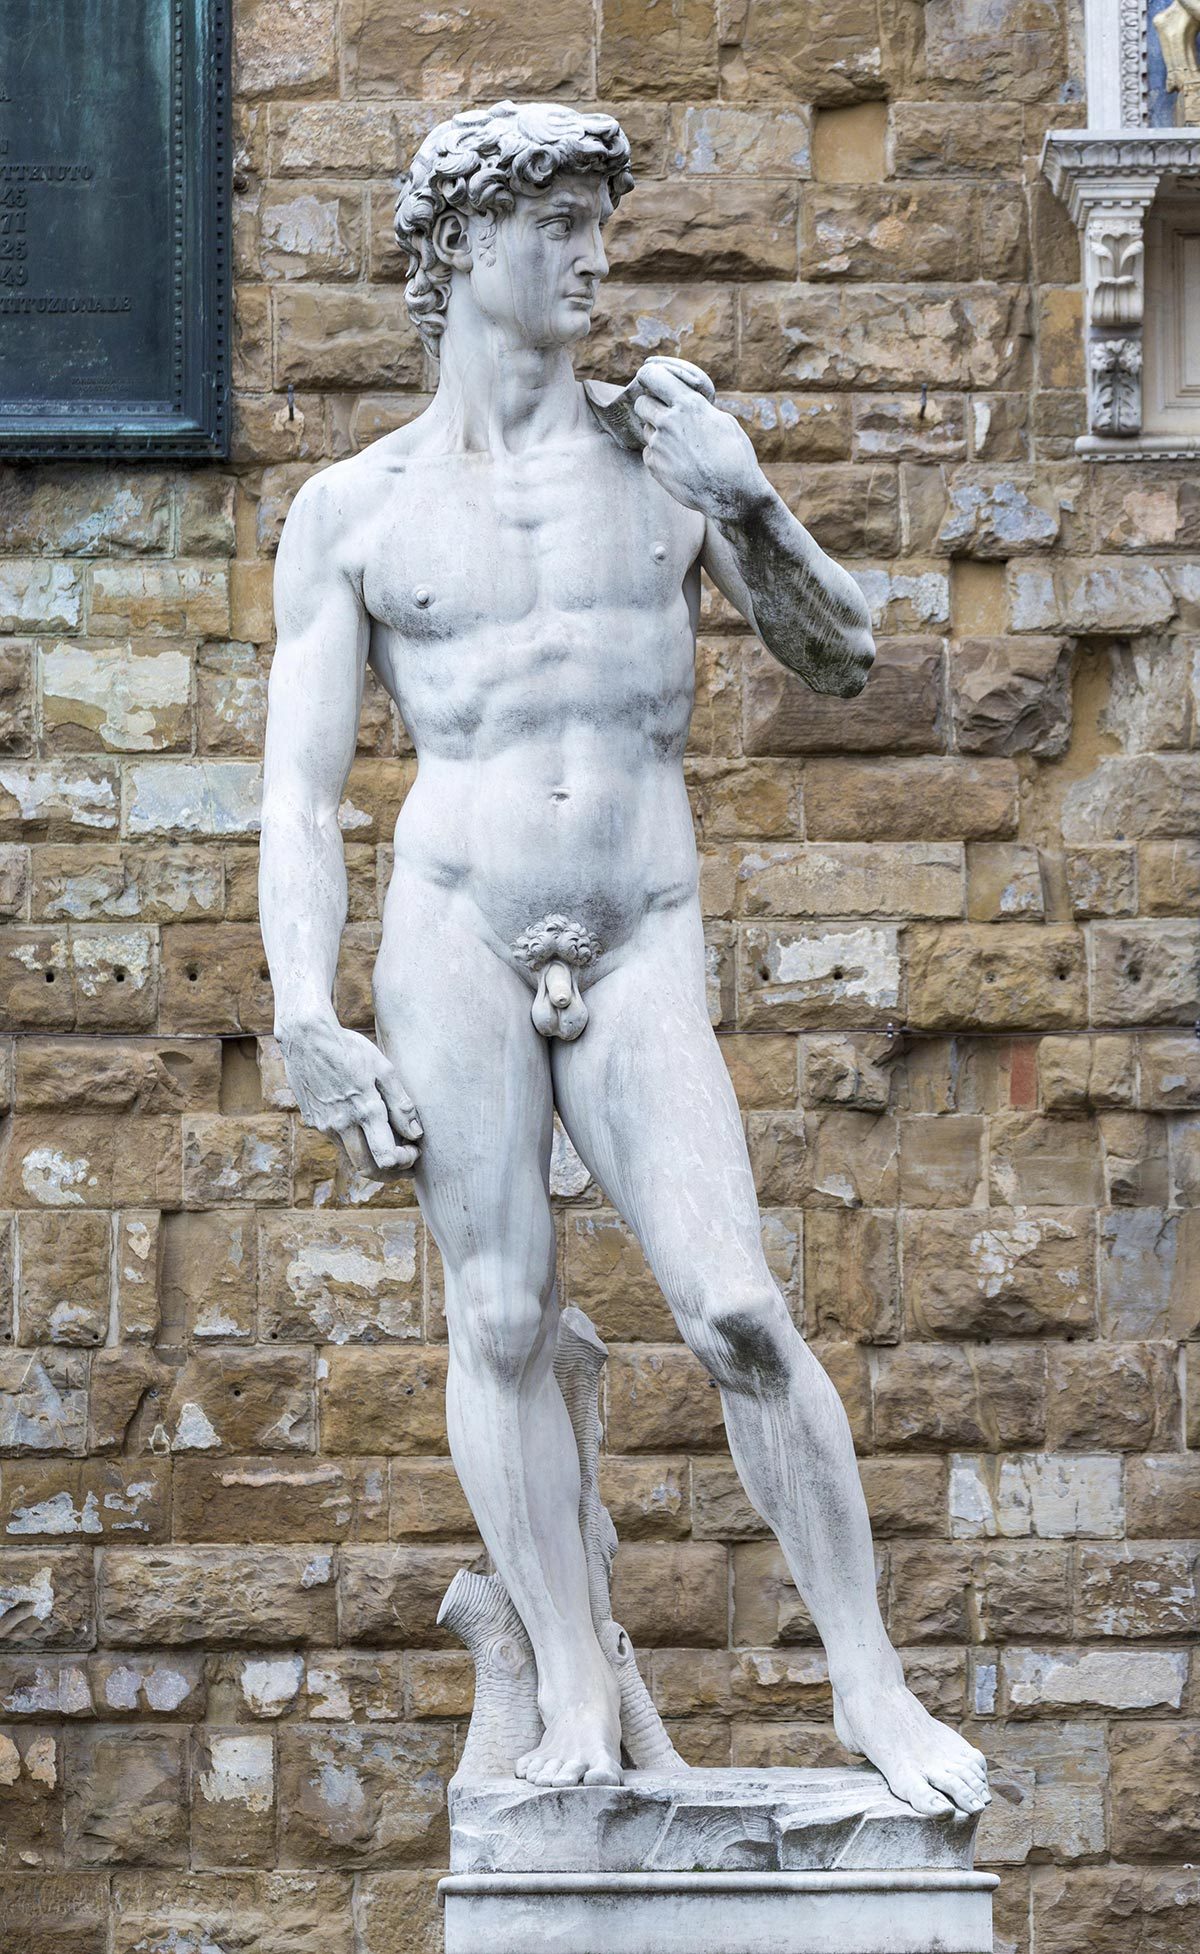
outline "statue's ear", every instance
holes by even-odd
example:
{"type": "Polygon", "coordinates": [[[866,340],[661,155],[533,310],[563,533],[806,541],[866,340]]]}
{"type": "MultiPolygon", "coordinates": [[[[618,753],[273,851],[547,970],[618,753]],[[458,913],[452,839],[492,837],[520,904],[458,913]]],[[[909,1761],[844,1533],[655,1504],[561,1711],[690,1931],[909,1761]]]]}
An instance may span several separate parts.
{"type": "Polygon", "coordinates": [[[467,223],[460,213],[452,210],[443,212],[435,221],[431,234],[434,247],[438,257],[452,269],[466,271],[471,270],[472,260],[467,223]]]}

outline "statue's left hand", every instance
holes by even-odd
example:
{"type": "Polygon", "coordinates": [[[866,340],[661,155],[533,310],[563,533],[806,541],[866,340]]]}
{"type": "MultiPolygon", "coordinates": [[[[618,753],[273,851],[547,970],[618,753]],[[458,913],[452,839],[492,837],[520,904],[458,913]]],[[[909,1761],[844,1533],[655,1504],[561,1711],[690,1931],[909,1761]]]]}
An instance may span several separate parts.
{"type": "Polygon", "coordinates": [[[751,440],[735,418],[710,402],[696,387],[683,380],[662,360],[647,360],[638,371],[633,411],[646,433],[643,460],[650,473],[677,501],[716,521],[738,521],[772,494],[758,463],[751,440]]]}

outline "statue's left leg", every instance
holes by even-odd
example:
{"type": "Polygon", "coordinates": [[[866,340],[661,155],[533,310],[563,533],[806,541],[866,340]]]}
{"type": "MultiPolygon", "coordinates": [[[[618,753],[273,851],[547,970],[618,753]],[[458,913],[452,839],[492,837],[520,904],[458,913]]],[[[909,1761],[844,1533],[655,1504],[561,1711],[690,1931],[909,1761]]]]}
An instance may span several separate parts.
{"type": "Polygon", "coordinates": [[[563,1121],[580,1154],[640,1241],[686,1340],[720,1386],[731,1449],[748,1496],[775,1532],[827,1650],[839,1734],[848,1747],[869,1757],[899,1796],[924,1813],[979,1810],[987,1800],[985,1761],[978,1751],[926,1712],[907,1689],[878,1607],[871,1535],[847,1418],[835,1388],[797,1330],[763,1256],[757,1200],[737,1101],[706,1011],[700,912],[690,907],[648,916],[619,966],[588,989],[590,1023],[578,1043],[551,1046],[555,1097],[563,1121]]]}

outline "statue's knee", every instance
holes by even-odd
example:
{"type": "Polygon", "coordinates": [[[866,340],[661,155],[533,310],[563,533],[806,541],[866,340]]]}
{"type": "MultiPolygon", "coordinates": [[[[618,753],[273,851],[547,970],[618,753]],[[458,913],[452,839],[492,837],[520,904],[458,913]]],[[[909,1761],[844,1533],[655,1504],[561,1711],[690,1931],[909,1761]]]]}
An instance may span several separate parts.
{"type": "Polygon", "coordinates": [[[703,1313],[702,1328],[694,1348],[718,1383],[730,1389],[785,1389],[792,1373],[798,1336],[777,1289],[769,1280],[737,1289],[726,1289],[703,1313]]]}
{"type": "Polygon", "coordinates": [[[479,1257],[447,1279],[451,1340],[455,1359],[472,1371],[489,1374],[500,1382],[517,1383],[525,1376],[550,1336],[553,1268],[538,1274],[497,1256],[479,1257]]]}

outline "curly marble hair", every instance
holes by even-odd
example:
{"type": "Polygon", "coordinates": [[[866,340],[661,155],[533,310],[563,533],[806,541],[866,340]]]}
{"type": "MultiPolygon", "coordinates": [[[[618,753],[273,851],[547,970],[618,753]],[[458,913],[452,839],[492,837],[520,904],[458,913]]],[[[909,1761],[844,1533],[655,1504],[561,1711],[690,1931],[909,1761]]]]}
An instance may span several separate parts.
{"type": "Polygon", "coordinates": [[[436,355],[444,325],[452,273],[436,249],[433,233],[437,219],[449,210],[499,216],[512,213],[517,195],[541,193],[558,174],[600,174],[606,178],[613,205],[633,186],[628,139],[614,118],[602,113],[584,113],[559,103],[517,104],[508,99],[485,108],[464,111],[437,125],[425,139],[401,180],[395,214],[395,233],[410,262],[405,295],[408,311],[427,350],[436,355]]]}

